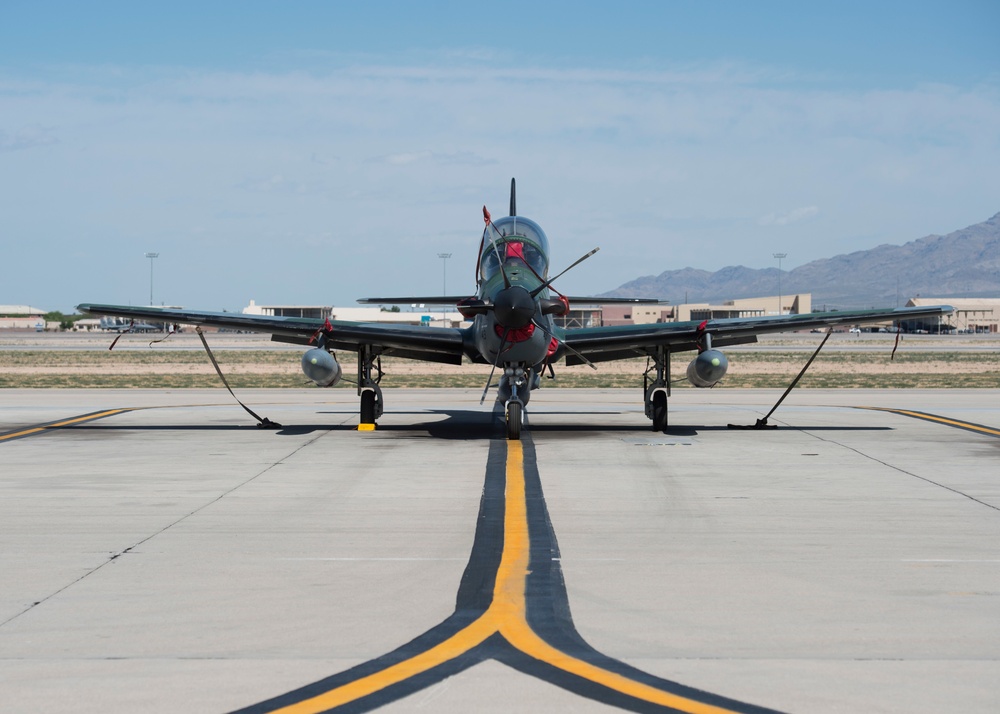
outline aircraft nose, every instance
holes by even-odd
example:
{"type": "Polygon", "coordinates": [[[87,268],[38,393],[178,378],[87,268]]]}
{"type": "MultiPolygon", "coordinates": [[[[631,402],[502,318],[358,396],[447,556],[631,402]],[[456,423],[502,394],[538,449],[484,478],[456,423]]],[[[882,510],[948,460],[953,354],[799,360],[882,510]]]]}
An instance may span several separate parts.
{"type": "Polygon", "coordinates": [[[499,292],[494,299],[494,311],[496,322],[505,329],[517,330],[528,326],[531,322],[536,310],[536,303],[527,290],[519,286],[512,286],[499,292]]]}

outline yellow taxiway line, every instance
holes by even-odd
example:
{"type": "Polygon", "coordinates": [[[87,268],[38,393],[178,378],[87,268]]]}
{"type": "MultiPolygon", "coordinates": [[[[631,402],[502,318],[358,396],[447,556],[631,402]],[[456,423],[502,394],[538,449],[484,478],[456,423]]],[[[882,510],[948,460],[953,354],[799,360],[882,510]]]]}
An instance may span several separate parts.
{"type": "Polygon", "coordinates": [[[274,710],[283,714],[317,714],[354,701],[420,674],[462,655],[495,634],[500,634],[514,647],[532,658],[630,697],[692,714],[732,714],[730,710],[664,691],[594,665],[563,652],[542,639],[528,624],[525,591],[529,567],[530,546],[524,466],[523,446],[517,441],[508,441],[507,446],[504,529],[504,542],[490,606],[474,621],[444,641],[418,654],[384,669],[305,700],[274,710]]]}
{"type": "Polygon", "coordinates": [[[74,425],[118,414],[135,410],[135,408],[118,408],[71,418],[60,421],[44,424],[24,429],[3,434],[0,434],[0,442],[23,437],[51,430],[74,425]]]}
{"type": "Polygon", "coordinates": [[[955,427],[995,436],[1000,436],[1000,429],[926,413],[901,409],[881,407],[856,407],[862,409],[880,411],[902,415],[955,427]]]}

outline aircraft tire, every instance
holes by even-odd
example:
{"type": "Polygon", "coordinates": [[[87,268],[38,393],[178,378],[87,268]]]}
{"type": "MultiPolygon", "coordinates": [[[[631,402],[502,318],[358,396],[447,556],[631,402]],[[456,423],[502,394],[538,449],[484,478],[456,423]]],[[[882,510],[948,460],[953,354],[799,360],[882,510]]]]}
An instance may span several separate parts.
{"type": "Polygon", "coordinates": [[[375,391],[369,389],[362,392],[361,396],[360,415],[360,423],[365,424],[374,424],[376,420],[375,416],[376,410],[376,396],[375,391]]]}
{"type": "Polygon", "coordinates": [[[507,440],[520,440],[522,421],[522,403],[513,401],[507,404],[506,424],[507,440]]]}
{"type": "Polygon", "coordinates": [[[653,424],[653,431],[658,432],[665,432],[668,427],[668,415],[667,394],[662,391],[658,391],[654,393],[652,400],[653,424]]]}

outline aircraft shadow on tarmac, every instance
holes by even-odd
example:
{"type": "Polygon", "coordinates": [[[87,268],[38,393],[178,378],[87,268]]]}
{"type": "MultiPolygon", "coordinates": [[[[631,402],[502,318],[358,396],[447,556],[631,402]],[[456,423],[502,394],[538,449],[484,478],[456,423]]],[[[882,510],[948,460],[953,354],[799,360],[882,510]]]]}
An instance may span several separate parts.
{"type": "Polygon", "coordinates": [[[832,426],[828,425],[818,426],[783,424],[773,428],[756,429],[751,426],[734,428],[727,425],[683,425],[667,427],[666,434],[692,436],[701,432],[724,431],[757,431],[764,433],[777,430],[782,431],[796,430],[796,431],[819,432],[825,431],[834,432],[870,432],[893,431],[893,427],[849,426],[832,426]]]}
{"type": "MultiPolygon", "coordinates": [[[[393,415],[444,415],[446,418],[402,424],[379,423],[377,432],[397,434],[404,438],[427,438],[468,441],[495,438],[497,427],[497,416],[488,412],[465,410],[424,410],[416,412],[392,412],[393,415]]],[[[253,424],[182,424],[132,425],[88,424],[67,428],[71,432],[85,432],[95,435],[128,432],[162,432],[166,431],[189,432],[225,432],[259,430],[253,424]]],[[[647,427],[630,424],[607,424],[597,420],[591,423],[559,424],[533,423],[530,417],[526,420],[526,427],[536,434],[552,436],[590,436],[596,433],[608,433],[641,435],[651,433],[647,427]]],[[[317,432],[356,431],[355,424],[321,424],[285,424],[279,429],[258,431],[274,433],[279,436],[301,436],[317,432]]],[[[794,430],[814,432],[839,432],[892,431],[893,427],[857,426],[841,426],[779,425],[778,430],[794,430]]],[[[675,436],[695,436],[702,433],[732,431],[727,425],[680,424],[668,427],[665,434],[675,436]]],[[[575,416],[604,416],[621,412],[539,412],[537,419],[563,414],[575,416]]],[[[317,414],[344,414],[349,412],[326,411],[317,414]]],[[[759,429],[765,434],[773,429],[759,429]]]]}
{"type": "MultiPolygon", "coordinates": [[[[414,433],[425,432],[428,436],[440,438],[470,440],[494,437],[496,414],[475,410],[436,410],[427,409],[416,411],[400,411],[386,412],[391,415],[446,415],[447,419],[406,424],[394,424],[378,423],[377,432],[414,433]]],[[[596,432],[642,434],[651,433],[647,425],[623,424],[613,425],[601,422],[600,417],[625,414],[624,411],[599,410],[581,411],[533,411],[536,421],[532,421],[532,414],[526,414],[526,427],[534,433],[591,435],[596,432]],[[537,419],[544,419],[551,416],[598,417],[593,422],[572,424],[564,423],[553,424],[537,423],[537,419]]],[[[814,432],[828,431],[841,432],[892,431],[893,427],[855,426],[818,426],[782,424],[776,428],[784,430],[791,429],[814,432]]],[[[694,436],[701,432],[732,431],[730,427],[724,424],[710,425],[681,424],[667,427],[666,434],[680,436],[694,436]]],[[[280,433],[291,433],[291,429],[322,429],[330,427],[285,427],[280,433]]],[[[324,411],[317,414],[353,414],[353,411],[324,411]]],[[[771,428],[759,430],[767,432],[771,428]]]]}

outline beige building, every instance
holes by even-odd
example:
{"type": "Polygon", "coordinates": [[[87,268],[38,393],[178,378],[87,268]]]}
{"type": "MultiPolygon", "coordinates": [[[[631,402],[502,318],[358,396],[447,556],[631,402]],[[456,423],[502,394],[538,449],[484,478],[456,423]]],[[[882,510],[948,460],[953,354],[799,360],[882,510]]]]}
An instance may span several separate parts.
{"type": "Polygon", "coordinates": [[[45,329],[46,324],[44,318],[47,311],[27,305],[0,305],[0,329],[19,329],[30,330],[45,329]]]}
{"type": "Polygon", "coordinates": [[[332,307],[326,306],[280,305],[258,305],[251,299],[249,305],[242,310],[242,314],[255,315],[306,318],[312,318],[321,320],[332,319],[332,307]]]}
{"type": "Polygon", "coordinates": [[[710,319],[717,319],[771,316],[781,314],[799,314],[812,312],[811,294],[795,294],[784,296],[769,296],[731,300],[718,305],[706,303],[689,303],[673,306],[664,304],[648,305],[606,305],[601,308],[601,324],[610,325],[647,324],[663,322],[686,321],[700,321],[710,319]]]}
{"type": "Polygon", "coordinates": [[[379,307],[296,306],[292,305],[258,305],[252,299],[249,305],[242,310],[242,314],[310,318],[322,320],[328,319],[361,322],[462,327],[463,317],[453,306],[400,306],[400,312],[384,311],[379,307]]]}
{"type": "Polygon", "coordinates": [[[942,318],[943,324],[950,325],[961,332],[984,333],[997,333],[1000,329],[1000,298],[929,298],[917,297],[909,300],[907,306],[951,305],[955,310],[954,314],[949,318],[942,318]]]}
{"type": "Polygon", "coordinates": [[[656,323],[673,321],[674,307],[663,304],[616,305],[601,305],[599,319],[595,324],[607,326],[656,323]]]}
{"type": "Polygon", "coordinates": [[[812,311],[811,294],[794,294],[790,295],[757,297],[726,301],[720,305],[713,305],[706,303],[689,303],[676,306],[675,321],[699,321],[703,320],[750,317],[758,317],[808,313],[812,311]]]}

